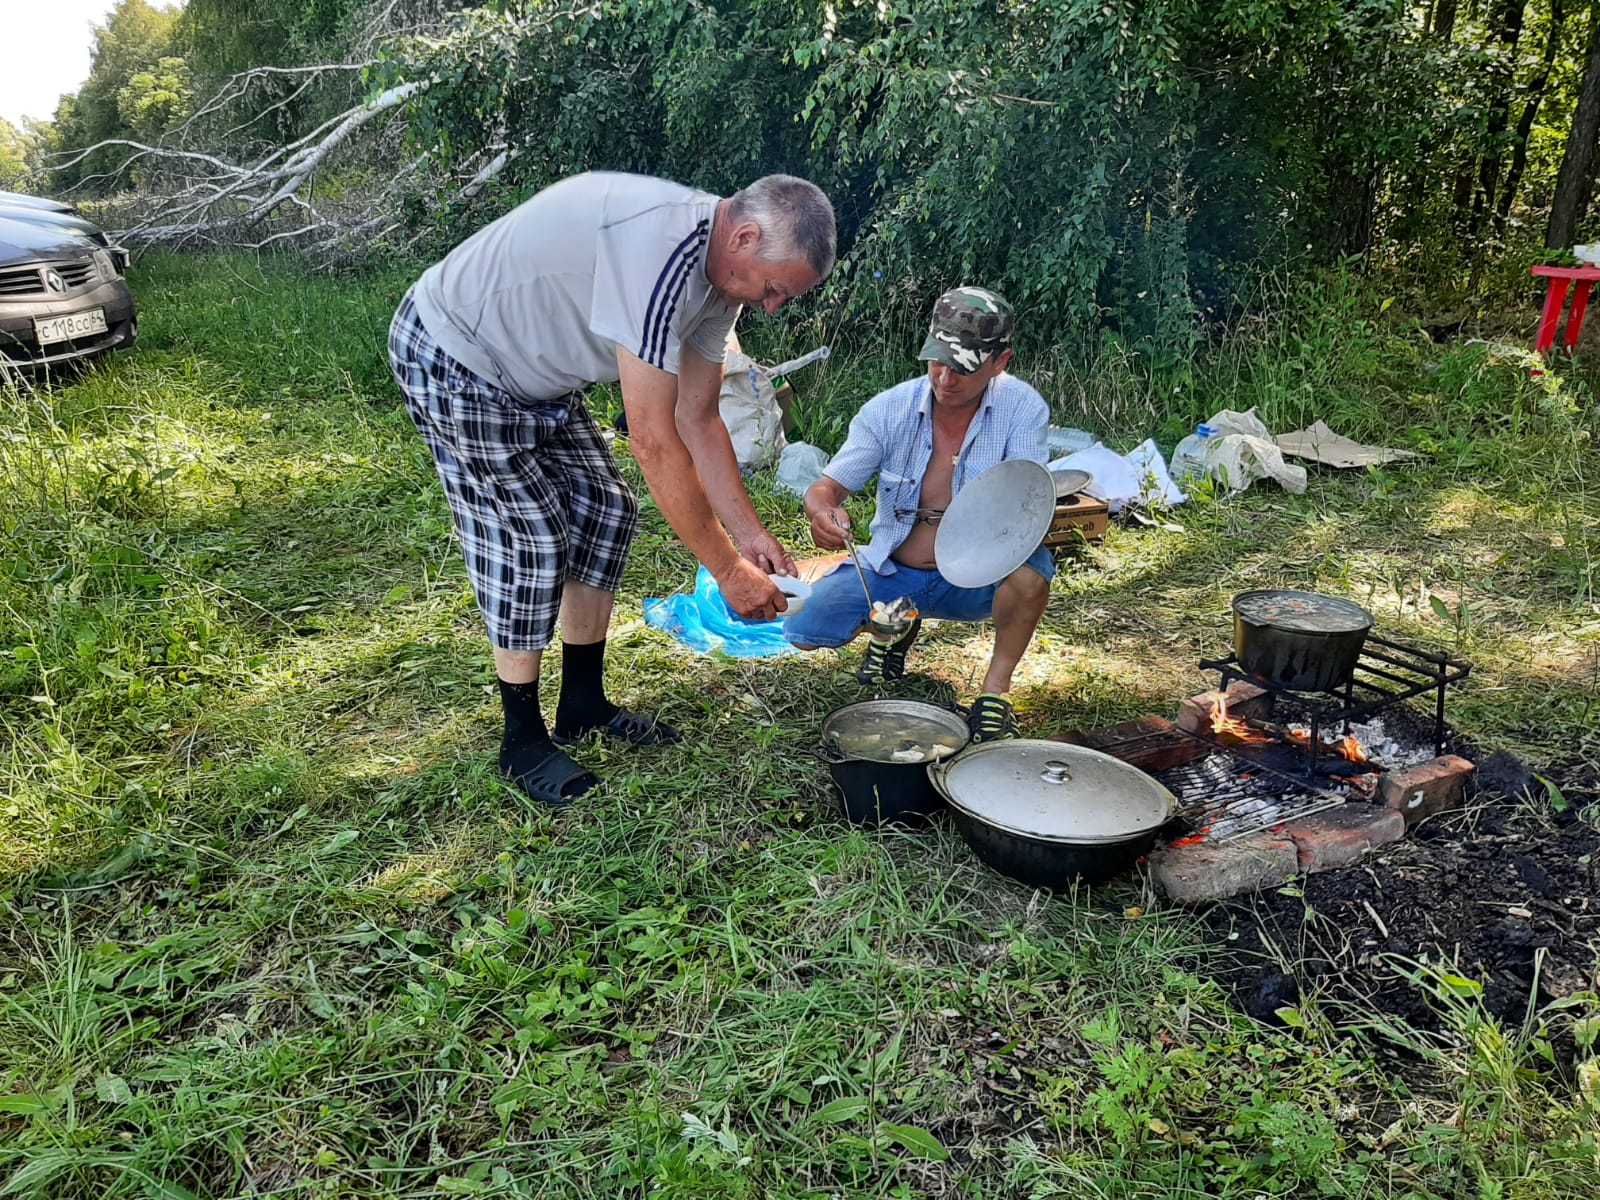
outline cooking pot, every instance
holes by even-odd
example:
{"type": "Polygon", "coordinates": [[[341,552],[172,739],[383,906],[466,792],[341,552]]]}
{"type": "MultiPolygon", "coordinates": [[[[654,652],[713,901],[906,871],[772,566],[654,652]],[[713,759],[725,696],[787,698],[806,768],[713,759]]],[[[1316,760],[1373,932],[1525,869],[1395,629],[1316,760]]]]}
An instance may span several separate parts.
{"type": "Polygon", "coordinates": [[[930,764],[926,772],[949,806],[959,831],[979,858],[997,871],[1035,887],[1059,890],[1078,882],[1099,883],[1129,869],[1152,848],[1158,830],[1172,817],[1176,802],[1170,793],[1147,774],[1109,755],[1083,747],[1050,741],[1017,739],[976,745],[951,759],[930,764]]]}
{"type": "Polygon", "coordinates": [[[1242,670],[1265,685],[1295,691],[1336,691],[1349,683],[1374,619],[1370,611],[1348,600],[1304,591],[1256,590],[1237,594],[1232,601],[1235,655],[1242,670]]]}
{"type": "Polygon", "coordinates": [[[885,824],[924,825],[944,804],[926,772],[929,763],[959,751],[971,735],[963,718],[953,709],[921,701],[897,699],[859,701],[832,712],[822,723],[822,744],[814,751],[827,765],[846,817],[854,823],[870,826],[885,824]]]}

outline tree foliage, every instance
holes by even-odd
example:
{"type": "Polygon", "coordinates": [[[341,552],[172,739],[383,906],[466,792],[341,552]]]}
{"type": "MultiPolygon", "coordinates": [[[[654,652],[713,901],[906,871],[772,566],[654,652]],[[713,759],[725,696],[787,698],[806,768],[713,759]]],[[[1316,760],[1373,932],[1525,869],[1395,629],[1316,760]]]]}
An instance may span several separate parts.
{"type": "Polygon", "coordinates": [[[1549,123],[1569,122],[1593,14],[1576,12],[1574,0],[1066,0],[666,0],[585,4],[509,0],[472,9],[448,35],[396,44],[377,80],[431,79],[412,126],[416,145],[458,163],[500,148],[517,154],[506,181],[517,195],[573,171],[597,167],[652,171],[724,191],[767,169],[808,174],[836,197],[850,250],[841,268],[862,301],[927,294],[957,278],[984,280],[1060,322],[1090,327],[1108,316],[1162,353],[1180,353],[1195,331],[1195,308],[1224,305],[1263,253],[1330,257],[1373,250],[1497,246],[1515,237],[1528,202],[1547,204],[1557,158],[1549,123]]]}
{"type": "MultiPolygon", "coordinates": [[[[145,0],[123,0],[97,43],[95,75],[58,121],[56,144],[84,147],[114,122],[151,140],[183,121],[188,148],[245,160],[321,128],[367,94],[411,84],[407,211],[441,247],[547,182],[595,168],[653,172],[724,193],[769,170],[804,174],[827,189],[839,210],[848,294],[864,306],[925,299],[957,278],[992,284],[1060,328],[1114,325],[1159,356],[1181,357],[1209,312],[1229,309],[1259,262],[1373,253],[1456,259],[1534,240],[1571,130],[1590,119],[1579,99],[1600,6],[1575,0],[492,0],[195,0],[161,27],[145,0]],[[244,78],[225,103],[190,100],[244,78]],[[343,63],[344,71],[305,75],[315,63],[343,63]]],[[[1594,174],[1593,153],[1574,155],[1565,201],[1580,238],[1594,174]]],[[[393,158],[360,163],[352,149],[333,169],[394,184],[393,158]]]]}
{"type": "Polygon", "coordinates": [[[29,174],[31,141],[24,133],[4,118],[0,118],[0,190],[14,190],[29,174]]]}
{"type": "MultiPolygon", "coordinates": [[[[69,151],[116,139],[157,136],[164,131],[166,118],[180,115],[186,103],[183,63],[172,55],[178,8],[152,6],[144,0],[118,0],[103,26],[95,28],[90,74],[70,104],[63,103],[56,113],[55,131],[60,150],[69,151]]],[[[128,158],[127,150],[110,146],[90,153],[72,166],[57,170],[55,183],[58,188],[111,177],[128,158]]]]}

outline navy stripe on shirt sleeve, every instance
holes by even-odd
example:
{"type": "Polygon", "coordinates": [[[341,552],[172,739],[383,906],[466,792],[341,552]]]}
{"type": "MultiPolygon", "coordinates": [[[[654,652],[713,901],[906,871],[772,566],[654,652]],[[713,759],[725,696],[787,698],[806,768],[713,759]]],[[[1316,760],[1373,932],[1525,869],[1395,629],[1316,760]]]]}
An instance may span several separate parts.
{"type": "Polygon", "coordinates": [[[664,360],[665,340],[662,334],[670,320],[688,273],[693,267],[707,235],[708,221],[702,219],[696,226],[670,253],[656,281],[644,318],[641,342],[638,356],[644,361],[660,367],[664,360]]]}

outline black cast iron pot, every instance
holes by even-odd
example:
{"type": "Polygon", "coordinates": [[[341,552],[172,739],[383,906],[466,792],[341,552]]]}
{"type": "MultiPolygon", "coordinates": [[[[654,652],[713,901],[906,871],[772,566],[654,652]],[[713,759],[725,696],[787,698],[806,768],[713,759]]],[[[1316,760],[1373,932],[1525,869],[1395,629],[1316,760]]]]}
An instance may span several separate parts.
{"type": "Polygon", "coordinates": [[[949,805],[956,826],[978,857],[995,870],[1033,887],[1061,891],[1077,883],[1099,883],[1131,869],[1153,846],[1159,829],[1171,818],[1176,802],[1166,789],[1141,771],[1106,754],[1083,747],[1048,741],[1015,740],[978,745],[947,761],[930,765],[928,774],[949,805]]]}
{"type": "Polygon", "coordinates": [[[936,756],[935,745],[940,738],[950,748],[962,746],[970,734],[963,719],[953,710],[920,701],[890,699],[861,701],[832,712],[824,721],[822,743],[813,751],[827,765],[845,817],[854,823],[866,826],[890,824],[921,826],[946,806],[928,776],[927,765],[936,756]],[[906,742],[928,748],[928,756],[914,760],[893,761],[896,750],[906,742]],[[879,747],[862,746],[862,729],[890,731],[879,747]]]}
{"type": "Polygon", "coordinates": [[[1028,836],[989,825],[952,805],[952,817],[962,835],[977,856],[995,870],[1029,886],[1049,890],[1067,890],[1076,883],[1097,884],[1128,872],[1154,847],[1156,830],[1112,843],[1066,843],[1028,836]]]}
{"type": "Polygon", "coordinates": [[[1235,656],[1241,669],[1265,685],[1293,691],[1337,691],[1350,682],[1374,619],[1369,611],[1348,600],[1307,592],[1257,589],[1236,595],[1232,600],[1235,656]]]}

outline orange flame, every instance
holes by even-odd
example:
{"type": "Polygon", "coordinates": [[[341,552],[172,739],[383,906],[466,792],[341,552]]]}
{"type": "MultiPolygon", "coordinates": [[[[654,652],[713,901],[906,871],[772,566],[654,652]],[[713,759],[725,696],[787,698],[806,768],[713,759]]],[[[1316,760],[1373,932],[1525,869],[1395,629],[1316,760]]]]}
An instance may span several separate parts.
{"type": "Polygon", "coordinates": [[[1359,741],[1353,735],[1345,735],[1335,748],[1340,755],[1353,762],[1363,763],[1370,761],[1359,741]]]}
{"type": "MultiPolygon", "coordinates": [[[[1210,721],[1212,731],[1245,743],[1264,743],[1272,740],[1271,735],[1253,727],[1245,721],[1230,714],[1226,694],[1218,694],[1211,704],[1210,721]]],[[[1338,743],[1324,743],[1322,751],[1331,750],[1352,762],[1367,763],[1371,761],[1358,740],[1352,735],[1346,734],[1338,743]]],[[[1284,737],[1292,744],[1302,747],[1310,747],[1311,740],[1309,732],[1303,729],[1288,728],[1281,731],[1284,737]]]]}
{"type": "Polygon", "coordinates": [[[1244,722],[1229,714],[1226,695],[1219,694],[1212,704],[1210,716],[1212,730],[1217,733],[1229,735],[1241,741],[1252,742],[1264,742],[1270,740],[1266,735],[1252,728],[1244,722]]]}

